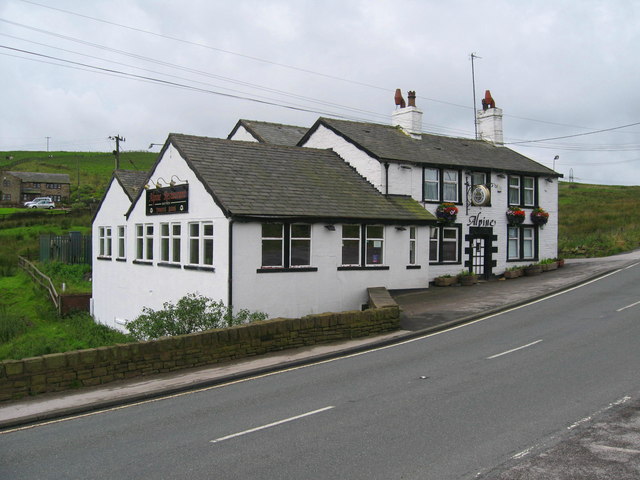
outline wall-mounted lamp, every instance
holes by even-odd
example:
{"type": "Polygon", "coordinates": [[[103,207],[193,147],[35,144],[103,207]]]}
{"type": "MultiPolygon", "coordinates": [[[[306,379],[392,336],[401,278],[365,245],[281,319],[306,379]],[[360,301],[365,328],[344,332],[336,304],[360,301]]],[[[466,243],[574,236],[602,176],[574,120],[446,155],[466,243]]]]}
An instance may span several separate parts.
{"type": "Polygon", "coordinates": [[[176,175],[172,175],[169,185],[173,187],[174,186],[178,183],[181,182],[187,184],[188,184],[188,180],[182,180],[176,175]]]}
{"type": "Polygon", "coordinates": [[[335,225],[331,224],[327,224],[326,226],[325,224],[325,228],[329,231],[334,231],[336,230],[335,225]]]}
{"type": "Polygon", "coordinates": [[[505,173],[499,173],[498,172],[497,177],[502,178],[506,178],[506,177],[505,173]]]}
{"type": "Polygon", "coordinates": [[[158,143],[151,143],[148,148],[149,149],[153,148],[155,146],[161,146],[164,144],[158,143]]]}
{"type": "Polygon", "coordinates": [[[401,169],[410,170],[412,169],[412,167],[407,165],[400,165],[400,167],[401,169]]]}
{"type": "Polygon", "coordinates": [[[553,178],[551,177],[547,177],[545,180],[550,183],[553,183],[553,178]]]}
{"type": "Polygon", "coordinates": [[[397,226],[394,228],[398,231],[405,231],[406,229],[406,227],[402,226],[397,226]]]}
{"type": "Polygon", "coordinates": [[[165,185],[168,185],[168,183],[164,178],[160,177],[157,178],[155,185],[158,189],[162,187],[161,181],[164,182],[165,185]]]}

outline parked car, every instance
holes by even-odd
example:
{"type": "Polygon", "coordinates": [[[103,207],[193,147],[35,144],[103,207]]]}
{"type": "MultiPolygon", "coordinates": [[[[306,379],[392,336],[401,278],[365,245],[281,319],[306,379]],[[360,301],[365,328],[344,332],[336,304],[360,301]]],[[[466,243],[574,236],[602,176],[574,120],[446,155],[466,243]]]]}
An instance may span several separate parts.
{"type": "Polygon", "coordinates": [[[55,208],[55,205],[53,201],[49,200],[39,200],[31,203],[28,208],[34,208],[51,209],[55,208]]]}
{"type": "Polygon", "coordinates": [[[49,202],[53,202],[52,198],[50,197],[37,197],[33,199],[24,203],[23,205],[28,208],[30,207],[35,203],[42,200],[45,200],[49,202]]]}

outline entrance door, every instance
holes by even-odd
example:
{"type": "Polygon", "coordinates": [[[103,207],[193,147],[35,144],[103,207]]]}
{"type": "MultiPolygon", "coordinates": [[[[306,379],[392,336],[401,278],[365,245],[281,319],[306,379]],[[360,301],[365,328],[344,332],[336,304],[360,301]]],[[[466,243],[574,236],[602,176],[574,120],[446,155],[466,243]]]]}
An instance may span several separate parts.
{"type": "Polygon", "coordinates": [[[498,239],[493,233],[493,228],[489,227],[471,227],[468,234],[464,239],[468,242],[468,246],[465,250],[468,259],[465,265],[474,273],[483,278],[488,279],[492,273],[492,268],[496,266],[496,261],[493,260],[493,253],[497,253],[497,247],[493,247],[493,242],[498,239]]]}

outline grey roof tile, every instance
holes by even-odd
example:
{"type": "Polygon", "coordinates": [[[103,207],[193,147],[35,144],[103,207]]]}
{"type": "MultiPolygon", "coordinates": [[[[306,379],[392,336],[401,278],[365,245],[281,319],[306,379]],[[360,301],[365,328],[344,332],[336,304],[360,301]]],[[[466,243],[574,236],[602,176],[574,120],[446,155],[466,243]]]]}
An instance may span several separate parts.
{"type": "Polygon", "coordinates": [[[497,146],[486,141],[442,136],[423,133],[421,139],[412,138],[396,127],[383,125],[325,118],[320,118],[308,132],[307,137],[321,124],[353,142],[379,159],[399,162],[468,168],[489,169],[508,172],[517,172],[558,176],[553,170],[518,153],[504,146],[497,146]]]}
{"type": "Polygon", "coordinates": [[[238,123],[230,135],[230,136],[236,131],[239,126],[243,126],[248,131],[260,142],[276,145],[295,146],[309,129],[304,127],[274,123],[241,119],[238,123]]]}
{"type": "Polygon", "coordinates": [[[27,172],[7,171],[7,173],[19,178],[24,182],[51,183],[70,184],[70,178],[68,174],[48,173],[31,172],[27,172]]]}
{"type": "Polygon", "coordinates": [[[192,166],[221,206],[231,216],[268,217],[327,218],[427,223],[434,220],[433,216],[414,200],[408,197],[387,197],[383,195],[332,151],[227,140],[170,133],[168,140],[192,166]]]}
{"type": "Polygon", "coordinates": [[[115,170],[114,175],[121,185],[132,202],[137,195],[139,191],[145,184],[149,173],[144,171],[122,170],[115,170]]]}

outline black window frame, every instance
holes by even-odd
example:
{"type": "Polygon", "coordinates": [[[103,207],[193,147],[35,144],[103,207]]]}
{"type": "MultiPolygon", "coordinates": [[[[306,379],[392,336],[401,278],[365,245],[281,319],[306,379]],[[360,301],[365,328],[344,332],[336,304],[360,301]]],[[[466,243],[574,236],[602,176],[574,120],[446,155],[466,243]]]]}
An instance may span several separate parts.
{"type": "MultiPolygon", "coordinates": [[[[358,265],[342,265],[337,267],[337,270],[341,271],[356,270],[389,270],[389,266],[384,264],[386,257],[385,245],[387,237],[387,226],[383,224],[373,222],[371,223],[358,224],[360,233],[359,240],[360,253],[358,265]],[[367,227],[378,227],[382,228],[382,263],[378,264],[372,263],[368,263],[368,241],[370,240],[374,241],[380,239],[377,237],[368,238],[367,231],[367,227]]],[[[347,225],[357,225],[355,224],[344,224],[347,225]]]]}
{"type": "Polygon", "coordinates": [[[462,224],[452,224],[450,225],[439,225],[431,227],[433,229],[437,229],[438,233],[438,257],[437,261],[431,261],[431,244],[432,240],[430,231],[429,244],[429,265],[457,265],[462,264],[462,224]],[[457,230],[457,261],[443,261],[443,248],[444,230],[446,229],[453,229],[457,230]]]}
{"type": "Polygon", "coordinates": [[[508,226],[506,236],[507,240],[506,245],[506,262],[534,262],[539,260],[539,227],[535,225],[527,224],[520,225],[508,226]],[[533,233],[533,257],[524,257],[523,252],[524,240],[523,229],[530,229],[533,233]],[[510,239],[509,234],[509,228],[514,228],[518,230],[518,256],[511,258],[509,254],[510,239]]]}
{"type": "Polygon", "coordinates": [[[507,202],[509,206],[518,206],[524,208],[535,208],[539,206],[539,177],[533,175],[519,174],[509,174],[507,178],[507,202]],[[525,196],[524,191],[525,191],[524,182],[525,178],[532,178],[533,180],[534,199],[533,204],[525,204],[524,199],[525,196]],[[518,178],[519,182],[518,191],[518,203],[512,203],[510,196],[511,185],[510,184],[512,178],[518,178]]]}
{"type": "Polygon", "coordinates": [[[423,166],[422,175],[422,203],[441,203],[446,202],[461,205],[463,200],[462,183],[463,171],[457,168],[440,166],[423,166]],[[448,200],[444,199],[444,171],[455,171],[457,176],[457,197],[456,201],[448,200]],[[425,176],[425,172],[428,170],[437,170],[438,174],[438,199],[426,199],[425,176]]]}
{"type": "MultiPolygon", "coordinates": [[[[309,225],[309,261],[311,264],[312,258],[312,250],[313,224],[302,222],[264,222],[260,224],[261,232],[260,250],[261,254],[261,264],[263,257],[263,243],[264,239],[277,238],[281,237],[263,237],[263,225],[282,225],[282,231],[281,244],[282,266],[266,266],[262,265],[257,269],[257,273],[299,272],[316,272],[319,268],[311,266],[297,266],[291,264],[292,244],[292,227],[298,225],[309,225]]],[[[303,237],[296,237],[293,239],[298,239],[303,237]]]]}

